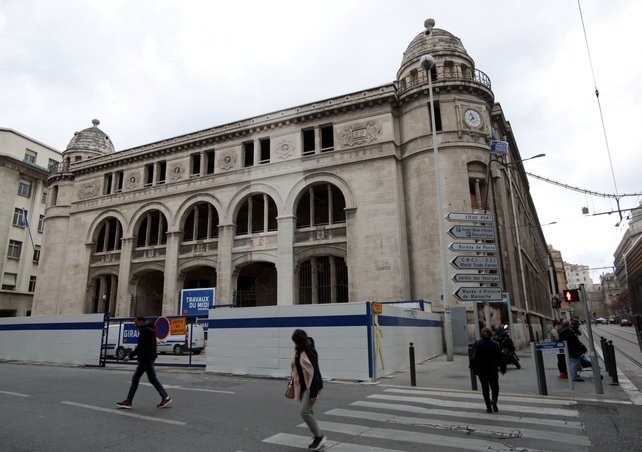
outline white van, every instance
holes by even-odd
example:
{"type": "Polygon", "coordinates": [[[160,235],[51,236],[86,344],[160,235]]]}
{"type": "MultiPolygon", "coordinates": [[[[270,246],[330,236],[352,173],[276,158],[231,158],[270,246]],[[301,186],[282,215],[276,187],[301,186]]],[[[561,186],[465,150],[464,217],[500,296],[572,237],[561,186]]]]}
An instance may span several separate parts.
{"type": "Polygon", "coordinates": [[[118,359],[121,360],[127,355],[137,346],[139,330],[133,322],[126,322],[118,324],[110,324],[107,331],[107,337],[105,341],[106,355],[109,356],[114,356],[118,359]]]}
{"type": "Polygon", "coordinates": [[[176,335],[169,335],[164,339],[157,339],[157,349],[158,353],[172,353],[176,355],[180,355],[186,352],[190,351],[194,354],[200,354],[205,347],[205,336],[203,326],[199,324],[186,324],[186,334],[176,335]],[[188,341],[191,341],[189,347],[188,345],[188,341]]]}

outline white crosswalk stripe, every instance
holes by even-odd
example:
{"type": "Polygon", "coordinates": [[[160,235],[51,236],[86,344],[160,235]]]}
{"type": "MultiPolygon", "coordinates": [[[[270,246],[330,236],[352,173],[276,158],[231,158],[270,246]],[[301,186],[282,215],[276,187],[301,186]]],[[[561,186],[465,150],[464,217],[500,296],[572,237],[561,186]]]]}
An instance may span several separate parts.
{"type": "MultiPolygon", "coordinates": [[[[574,408],[575,402],[570,400],[513,396],[500,396],[499,413],[487,413],[480,393],[398,388],[388,388],[380,392],[369,395],[363,400],[355,401],[346,406],[334,408],[316,415],[321,429],[329,438],[324,449],[335,451],[377,451],[454,450],[503,451],[588,451],[591,444],[579,419],[579,412],[574,408]]],[[[306,449],[311,437],[279,432],[263,441],[292,448],[306,449]]],[[[302,423],[297,427],[307,429],[306,425],[302,423]]]]}

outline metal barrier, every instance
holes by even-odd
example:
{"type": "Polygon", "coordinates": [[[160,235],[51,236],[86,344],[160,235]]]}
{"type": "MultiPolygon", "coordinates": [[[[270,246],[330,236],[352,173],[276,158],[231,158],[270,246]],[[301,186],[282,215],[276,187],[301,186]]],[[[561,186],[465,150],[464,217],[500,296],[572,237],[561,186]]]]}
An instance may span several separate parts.
{"type": "Polygon", "coordinates": [[[608,340],[604,337],[600,337],[600,343],[602,351],[603,358],[605,365],[606,370],[608,374],[612,380],[612,385],[619,385],[619,382],[617,372],[617,368],[615,354],[615,348],[612,340],[608,340]]]}

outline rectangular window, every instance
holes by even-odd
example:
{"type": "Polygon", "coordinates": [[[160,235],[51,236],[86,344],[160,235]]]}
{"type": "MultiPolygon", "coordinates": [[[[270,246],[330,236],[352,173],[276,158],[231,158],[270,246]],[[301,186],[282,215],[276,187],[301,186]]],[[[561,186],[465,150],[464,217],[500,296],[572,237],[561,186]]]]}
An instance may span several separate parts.
{"type": "Polygon", "coordinates": [[[262,164],[271,162],[270,161],[270,138],[260,139],[260,149],[261,153],[260,158],[260,163],[262,164]]]}
{"type": "Polygon", "coordinates": [[[28,290],[28,292],[32,293],[35,292],[36,284],[36,276],[32,275],[30,278],[28,290]]]}
{"type": "Polygon", "coordinates": [[[12,224],[13,226],[22,227],[23,223],[22,218],[23,220],[23,209],[19,208],[14,208],[14,212],[12,220],[12,224]]]}
{"type": "Polygon", "coordinates": [[[46,203],[47,199],[47,192],[45,191],[43,191],[41,197],[41,201],[42,203],[46,203]]]}
{"type": "Polygon", "coordinates": [[[39,215],[39,218],[37,232],[38,232],[42,233],[44,230],[45,216],[43,215],[39,215]]]}
{"type": "Polygon", "coordinates": [[[37,152],[33,151],[29,149],[26,149],[24,158],[24,162],[35,165],[36,164],[37,156],[37,152]]]}
{"type": "Polygon", "coordinates": [[[105,174],[104,179],[103,194],[106,195],[112,194],[111,193],[113,181],[113,176],[110,172],[109,174],[105,174]]]}
{"type": "Polygon", "coordinates": [[[158,177],[158,182],[159,184],[163,184],[165,183],[166,175],[166,161],[161,161],[159,162],[158,163],[158,168],[159,172],[158,177]]]}
{"type": "Polygon", "coordinates": [[[50,172],[56,169],[59,162],[56,161],[50,158],[48,161],[48,169],[50,172]]]}
{"type": "Polygon", "coordinates": [[[11,258],[18,259],[20,258],[22,243],[22,242],[14,240],[10,240],[8,250],[7,257],[11,258]]]}
{"type": "Polygon", "coordinates": [[[118,193],[122,192],[124,175],[123,171],[116,171],[118,172],[114,173],[115,181],[114,181],[116,189],[115,192],[118,193]]]}
{"type": "Polygon", "coordinates": [[[196,176],[200,175],[201,167],[201,158],[200,154],[192,154],[191,157],[191,175],[196,176]]]}
{"type": "Polygon", "coordinates": [[[2,290],[15,290],[16,286],[17,274],[15,273],[4,273],[3,277],[2,286],[2,290]]]}
{"type": "MultiPolygon", "coordinates": [[[[434,101],[435,123],[435,131],[441,131],[442,129],[442,125],[439,101],[434,101]]],[[[430,106],[428,106],[428,109],[429,117],[431,113],[430,106]]],[[[431,123],[432,125],[432,120],[430,117],[431,123]]]]}
{"type": "Polygon", "coordinates": [[[154,177],[154,163],[145,165],[145,179],[144,186],[149,186],[153,185],[154,177]]]}
{"type": "Polygon", "coordinates": [[[214,173],[215,163],[215,153],[212,149],[212,151],[208,151],[206,154],[207,162],[206,174],[212,174],[214,173]]]}
{"type": "Polygon", "coordinates": [[[39,263],[40,255],[40,245],[36,245],[34,248],[33,259],[33,263],[37,264],[39,263]]]}
{"type": "Polygon", "coordinates": [[[303,151],[303,155],[314,154],[315,150],[315,131],[312,127],[311,129],[307,129],[302,131],[303,151]]]}
{"type": "Polygon", "coordinates": [[[333,127],[332,125],[320,126],[321,132],[321,152],[329,151],[333,150],[334,144],[333,127]]]}
{"type": "Polygon", "coordinates": [[[247,142],[243,144],[244,158],[244,167],[250,167],[254,165],[254,143],[252,142],[247,142]]]}
{"type": "Polygon", "coordinates": [[[20,181],[19,179],[19,184],[18,195],[30,198],[31,194],[32,183],[29,181],[21,179],[20,181]]]}

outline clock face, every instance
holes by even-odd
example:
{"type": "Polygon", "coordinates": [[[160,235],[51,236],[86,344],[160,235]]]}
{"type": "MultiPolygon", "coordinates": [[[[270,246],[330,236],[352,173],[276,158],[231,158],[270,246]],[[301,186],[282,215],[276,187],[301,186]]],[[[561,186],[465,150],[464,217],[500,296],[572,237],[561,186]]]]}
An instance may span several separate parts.
{"type": "Polygon", "coordinates": [[[476,128],[481,126],[481,117],[480,113],[476,110],[472,109],[469,109],[465,111],[464,116],[464,121],[468,126],[476,128]]]}

